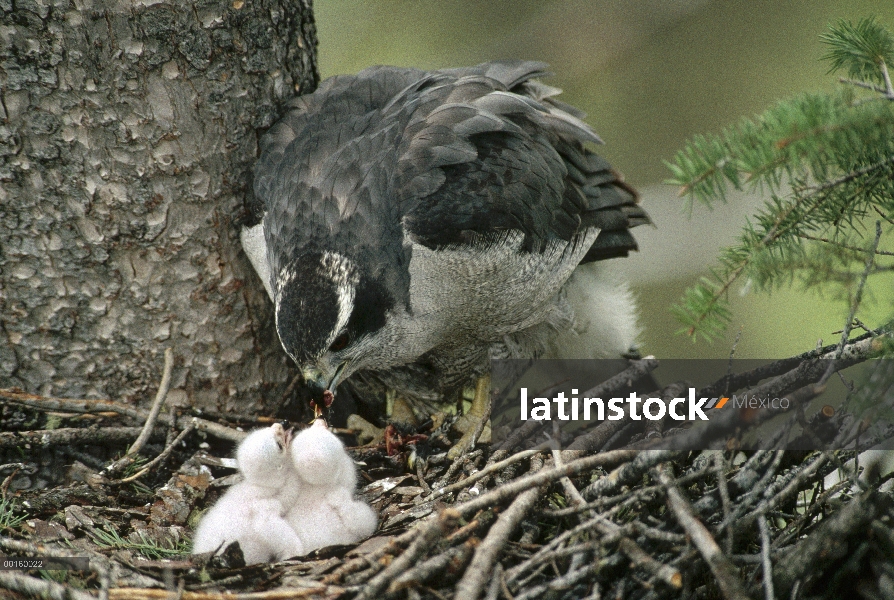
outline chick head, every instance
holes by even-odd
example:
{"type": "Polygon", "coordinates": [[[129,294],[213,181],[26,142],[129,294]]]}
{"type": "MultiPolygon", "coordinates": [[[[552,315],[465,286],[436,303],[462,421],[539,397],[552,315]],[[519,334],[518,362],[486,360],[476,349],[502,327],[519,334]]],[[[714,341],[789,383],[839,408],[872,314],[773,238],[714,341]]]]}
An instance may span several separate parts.
{"type": "Polygon", "coordinates": [[[281,424],[277,423],[269,427],[253,431],[244,439],[237,449],[236,456],[238,467],[247,481],[254,485],[269,488],[280,488],[286,483],[288,474],[291,468],[291,462],[289,458],[289,449],[291,442],[291,430],[286,430],[281,424]]]}
{"type": "Polygon", "coordinates": [[[326,423],[323,419],[317,419],[312,426],[298,433],[293,440],[291,447],[291,456],[293,466],[301,478],[312,485],[337,485],[344,480],[345,470],[353,466],[351,459],[347,454],[341,441],[332,433],[328,429],[326,423]]]}

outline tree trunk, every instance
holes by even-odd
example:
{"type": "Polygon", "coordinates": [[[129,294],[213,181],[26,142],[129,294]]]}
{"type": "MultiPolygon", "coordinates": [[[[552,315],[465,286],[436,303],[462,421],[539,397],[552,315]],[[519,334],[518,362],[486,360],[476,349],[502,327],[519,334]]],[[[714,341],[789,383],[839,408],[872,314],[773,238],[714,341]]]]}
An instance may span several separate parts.
{"type": "Polygon", "coordinates": [[[169,402],[219,410],[261,410],[280,397],[292,370],[273,329],[269,299],[239,246],[238,235],[259,133],[274,122],[281,102],[296,94],[312,91],[318,81],[315,65],[316,36],[310,0],[199,0],[121,0],[0,0],[0,323],[0,387],[16,386],[45,395],[149,400],[160,379],[164,347],[172,346],[176,359],[169,402]]]}

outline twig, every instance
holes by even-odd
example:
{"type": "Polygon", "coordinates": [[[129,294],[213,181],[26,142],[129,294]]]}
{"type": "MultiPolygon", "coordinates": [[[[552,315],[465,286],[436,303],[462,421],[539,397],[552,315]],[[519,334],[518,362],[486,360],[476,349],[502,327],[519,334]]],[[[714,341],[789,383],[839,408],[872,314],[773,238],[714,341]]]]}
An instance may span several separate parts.
{"type": "MultiPolygon", "coordinates": [[[[567,476],[572,476],[594,467],[615,464],[633,458],[638,452],[630,450],[616,450],[576,460],[559,468],[545,469],[518,479],[480,496],[454,506],[449,509],[448,516],[455,519],[454,515],[468,517],[483,509],[497,505],[530,489],[535,488],[567,476]]],[[[368,600],[380,592],[443,534],[442,518],[438,517],[423,521],[416,528],[399,537],[405,540],[413,540],[409,548],[365,586],[360,597],[368,600]]],[[[383,550],[375,557],[371,556],[359,559],[349,569],[356,570],[387,554],[389,550],[383,550]]],[[[348,571],[348,564],[343,567],[324,580],[336,580],[348,571]]]]}
{"type": "Polygon", "coordinates": [[[584,392],[580,396],[593,397],[607,397],[619,389],[629,386],[658,367],[658,360],[654,358],[649,357],[641,359],[629,361],[630,365],[623,371],[611,377],[605,381],[584,392]]]}
{"type": "MultiPolygon", "coordinates": [[[[619,548],[633,564],[641,568],[672,587],[679,589],[682,585],[682,574],[676,569],[668,566],[656,560],[646,552],[634,541],[622,533],[619,526],[594,511],[590,513],[596,521],[596,529],[606,536],[619,537],[619,548]]],[[[606,477],[596,482],[607,480],[619,481],[627,476],[621,472],[628,466],[635,465],[632,470],[639,473],[637,477],[649,467],[663,460],[668,460],[674,457],[673,453],[657,451],[645,451],[632,462],[626,463],[616,469],[606,477]],[[644,456],[645,460],[641,461],[644,456]]],[[[575,505],[580,506],[587,504],[585,499],[567,476],[561,480],[566,489],[572,497],[575,505]]],[[[554,450],[554,457],[557,467],[562,464],[561,452],[554,450]]]]}
{"type": "MultiPolygon", "coordinates": [[[[539,552],[524,562],[507,571],[508,576],[508,584],[516,588],[521,592],[532,580],[541,575],[545,568],[569,557],[576,558],[616,542],[618,536],[601,536],[595,535],[587,541],[569,546],[562,547],[558,544],[550,544],[549,550],[542,553],[539,552]],[[530,572],[526,577],[520,577],[524,572],[530,572]]],[[[587,522],[587,529],[594,529],[598,519],[592,519],[587,522]]]]}
{"type": "Polygon", "coordinates": [[[676,544],[685,544],[688,538],[683,534],[679,534],[647,526],[637,520],[631,523],[634,531],[650,539],[676,544]]]}
{"type": "MultiPolygon", "coordinates": [[[[864,270],[859,281],[851,306],[850,312],[845,324],[839,344],[834,357],[836,360],[841,358],[848,341],[854,318],[861,302],[863,293],[868,277],[870,271],[874,262],[882,232],[880,221],[876,221],[876,231],[874,240],[871,247],[867,252],[867,257],[864,270]]],[[[830,369],[818,383],[823,386],[831,375],[831,369],[832,365],[830,365],[830,369]]]]}
{"type": "Polygon", "coordinates": [[[734,530],[730,521],[731,503],[728,484],[725,474],[725,459],[722,452],[718,451],[714,454],[714,462],[715,470],[718,486],[718,490],[721,500],[721,506],[723,511],[725,536],[724,541],[727,554],[732,554],[734,538],[734,530]]]}
{"type": "Polygon", "coordinates": [[[777,484],[767,487],[766,494],[772,494],[756,510],[738,518],[735,513],[731,520],[738,529],[750,527],[762,511],[770,510],[774,508],[787,498],[796,493],[803,482],[816,474],[820,467],[830,459],[828,453],[823,453],[814,460],[806,467],[799,470],[789,481],[785,482],[780,492],[773,493],[777,484]]]}
{"type": "Polygon", "coordinates": [[[894,219],[882,212],[877,206],[873,205],[873,208],[882,219],[891,224],[894,224],[894,219]]]}
{"type": "Polygon", "coordinates": [[[812,533],[793,546],[776,562],[773,572],[774,578],[774,587],[783,590],[788,590],[799,580],[810,574],[809,579],[815,579],[822,575],[826,566],[847,552],[848,539],[864,531],[867,536],[871,530],[871,523],[883,512],[888,510],[889,500],[886,495],[870,491],[855,498],[834,514],[826,517],[820,522],[812,533]]]}
{"type": "Polygon", "coordinates": [[[424,461],[416,459],[415,470],[417,481],[422,489],[424,494],[431,494],[432,490],[424,478],[424,461]]]}
{"type": "MultiPolygon", "coordinates": [[[[566,496],[570,497],[573,506],[581,506],[586,505],[586,501],[569,477],[562,477],[560,482],[566,492],[566,496]]],[[[558,421],[553,421],[553,445],[552,451],[553,464],[558,467],[564,464],[559,444],[561,433],[560,426],[558,421]]]]}
{"type": "Polygon", "coordinates": [[[61,584],[31,577],[21,573],[0,571],[0,588],[22,593],[30,596],[52,600],[97,600],[96,596],[61,584]]]}
{"type": "MultiPolygon", "coordinates": [[[[812,192],[825,190],[836,187],[886,166],[894,162],[894,154],[893,154],[882,160],[862,168],[850,172],[834,180],[826,181],[821,184],[814,186],[810,188],[812,192]]],[[[883,218],[887,218],[883,214],[883,218]]]]}
{"type": "Polygon", "coordinates": [[[14,470],[9,475],[5,477],[0,485],[0,500],[5,500],[10,486],[12,482],[21,469],[26,467],[25,463],[11,463],[0,466],[0,471],[4,470],[13,466],[14,470]]]}
{"type": "MultiPolygon", "coordinates": [[[[226,593],[195,591],[185,591],[179,596],[180,600],[291,600],[303,598],[337,597],[345,593],[346,589],[335,586],[317,585],[312,587],[294,588],[283,588],[260,592],[238,593],[226,593]]],[[[170,600],[177,597],[171,591],[163,589],[129,588],[114,588],[109,590],[109,600],[170,600]]],[[[88,596],[92,600],[97,600],[91,596],[88,596]]]]}
{"type": "MultiPolygon", "coordinates": [[[[501,591],[505,589],[504,574],[502,564],[497,563],[492,574],[491,579],[485,594],[484,600],[498,600],[501,591]]],[[[507,598],[512,598],[511,593],[507,598]]]]}
{"type": "Polygon", "coordinates": [[[882,73],[885,84],[885,88],[884,93],[886,97],[890,100],[894,100],[894,86],[892,86],[892,82],[889,73],[886,62],[883,60],[879,60],[879,66],[882,73]]]}
{"type": "Polygon", "coordinates": [[[278,413],[287,402],[298,385],[303,380],[303,376],[300,372],[293,377],[284,391],[276,405],[274,412],[274,414],[278,413]]]}
{"type": "Polygon", "coordinates": [[[394,580],[387,591],[394,592],[412,586],[417,586],[425,582],[442,572],[449,567],[458,568],[464,568],[470,559],[475,548],[479,542],[474,538],[459,546],[451,548],[411,568],[394,580]]]}
{"type": "Polygon", "coordinates": [[[761,561],[763,573],[763,583],[766,600],[775,600],[773,584],[773,578],[772,565],[770,553],[770,539],[767,521],[765,514],[761,513],[758,517],[758,527],[760,532],[761,544],[761,561]]]}
{"type": "MultiPolygon", "coordinates": [[[[745,411],[733,410],[711,419],[709,423],[695,426],[671,437],[665,437],[662,441],[662,446],[676,449],[705,448],[709,442],[733,433],[738,429],[750,428],[758,425],[780,412],[771,408],[760,408],[755,410],[745,411]]],[[[747,397],[776,397],[787,396],[791,402],[791,407],[797,408],[802,401],[808,401],[822,391],[821,387],[814,385],[804,390],[803,394],[790,394],[794,390],[798,390],[825,375],[829,366],[828,359],[835,359],[836,350],[813,360],[803,362],[798,366],[786,373],[746,391],[743,395],[747,397]]],[[[835,368],[839,370],[867,360],[878,353],[879,339],[872,336],[864,336],[858,341],[848,343],[844,346],[835,368]]],[[[886,337],[891,336],[886,331],[886,337]]]]}
{"type": "Polygon", "coordinates": [[[462,490],[485,476],[501,470],[515,463],[528,458],[540,452],[540,450],[525,450],[517,453],[501,461],[489,465],[477,472],[456,483],[434,490],[431,495],[419,501],[421,503],[457,491],[462,490]]]}
{"type": "MultiPolygon", "coordinates": [[[[603,510],[607,507],[612,507],[614,511],[618,506],[633,505],[651,502],[655,499],[656,494],[662,490],[662,485],[651,485],[638,487],[613,496],[600,497],[583,507],[573,507],[557,510],[545,510],[541,513],[544,517],[552,519],[560,519],[582,511],[603,510]]],[[[681,486],[704,479],[709,470],[704,469],[676,479],[681,486]]]]}
{"type": "Polygon", "coordinates": [[[173,351],[170,347],[165,350],[164,356],[165,360],[164,369],[161,382],[140,434],[123,457],[110,463],[102,472],[106,475],[113,475],[121,471],[133,463],[135,459],[135,455],[139,453],[147,441],[149,432],[153,429],[158,418],[160,410],[166,398],[170,385],[171,374],[173,366],[173,351]]]}
{"type": "MultiPolygon", "coordinates": [[[[536,565],[549,560],[562,551],[557,549],[568,540],[578,537],[583,533],[595,529],[598,523],[608,518],[609,514],[603,513],[559,534],[522,563],[513,567],[507,571],[507,581],[511,586],[520,580],[522,574],[536,565]]],[[[591,541],[593,545],[608,543],[605,539],[591,541]]],[[[564,549],[569,553],[576,553],[578,549],[572,547],[564,549]]]]}
{"type": "MultiPolygon", "coordinates": [[[[737,499],[737,506],[728,520],[737,522],[736,524],[741,526],[740,516],[753,505],[757,503],[771,485],[775,482],[777,473],[784,456],[784,451],[771,451],[772,460],[759,480],[755,483],[737,499]]],[[[722,523],[724,527],[729,523],[722,523]]]]}
{"type": "MultiPolygon", "coordinates": [[[[633,361],[628,368],[591,389],[584,392],[580,397],[610,397],[612,393],[621,388],[626,387],[654,370],[658,367],[658,360],[650,357],[633,361]]],[[[601,447],[616,433],[628,423],[622,421],[605,421],[597,426],[590,432],[580,436],[573,441],[563,453],[563,458],[568,459],[577,458],[601,447]]]]}
{"type": "Polygon", "coordinates": [[[651,556],[642,549],[638,544],[628,537],[622,537],[619,543],[619,548],[635,566],[642,568],[643,570],[674,589],[681,589],[683,582],[682,575],[679,570],[673,567],[662,563],[651,556]]]}
{"type": "Polygon", "coordinates": [[[536,433],[539,429],[543,427],[545,423],[541,421],[529,420],[520,427],[514,430],[505,441],[500,444],[497,448],[495,455],[499,453],[507,453],[536,433]]]}
{"type": "Polygon", "coordinates": [[[460,515],[453,509],[449,508],[444,510],[434,519],[427,522],[429,526],[420,527],[416,537],[406,550],[366,584],[358,596],[358,600],[369,600],[377,597],[380,592],[388,587],[392,581],[401,575],[437,541],[448,528],[452,527],[460,515]]]}
{"type": "MultiPolygon", "coordinates": [[[[485,427],[490,419],[492,411],[493,403],[492,395],[487,391],[488,397],[488,401],[484,413],[479,419],[473,432],[469,443],[468,450],[470,452],[474,450],[479,439],[482,434],[485,427]]],[[[479,385],[487,385],[489,390],[490,380],[490,376],[481,380],[486,382],[484,383],[479,382],[479,385]]],[[[479,392],[476,388],[476,394],[479,392]]]]}
{"type": "MultiPolygon", "coordinates": [[[[639,487],[613,496],[601,495],[583,507],[571,507],[555,510],[545,510],[541,513],[544,517],[553,518],[563,518],[575,514],[591,510],[600,510],[612,505],[632,500],[644,501],[663,488],[659,485],[639,487]]],[[[678,478],[677,482],[682,485],[701,480],[709,473],[710,469],[706,467],[697,471],[678,478]]]]}
{"type": "Polygon", "coordinates": [[[880,221],[876,221],[876,232],[873,243],[867,254],[865,265],[852,301],[849,314],[841,334],[841,339],[836,349],[833,359],[819,380],[805,392],[806,400],[812,399],[825,391],[825,386],[828,380],[837,370],[837,362],[841,357],[847,344],[857,311],[861,303],[864,290],[870,273],[874,264],[882,232],[880,221]]]}
{"type": "Polygon", "coordinates": [[[548,592],[552,591],[557,592],[571,588],[580,581],[590,578],[602,568],[601,563],[597,562],[574,570],[570,569],[565,575],[551,580],[546,583],[535,586],[521,594],[515,597],[515,600],[528,600],[541,598],[548,595],[548,592]]]}
{"type": "Polygon", "coordinates": [[[719,547],[708,530],[697,518],[692,507],[677,487],[673,479],[666,471],[662,464],[652,471],[660,482],[665,488],[669,505],[677,520],[689,536],[708,564],[725,598],[729,600],[745,600],[749,598],[737,576],[735,568],[719,547]]]}
{"type": "Polygon", "coordinates": [[[170,384],[173,366],[173,348],[167,347],[164,353],[164,366],[162,379],[142,431],[140,435],[127,452],[131,455],[139,453],[148,439],[149,435],[153,428],[159,413],[166,399],[170,384]]]}
{"type": "Polygon", "coordinates": [[[121,484],[131,482],[141,477],[157,465],[164,461],[172,452],[187,436],[191,432],[196,429],[196,423],[192,422],[169,444],[165,448],[157,457],[148,463],[137,473],[133,475],[113,482],[121,484]]]}
{"type": "MultiPolygon", "coordinates": [[[[42,410],[60,410],[80,413],[113,412],[130,417],[137,420],[144,421],[148,418],[148,411],[124,404],[107,400],[72,399],[40,396],[13,389],[0,389],[0,399],[42,410]]],[[[220,439],[238,443],[244,439],[247,433],[233,429],[205,419],[193,417],[177,417],[173,415],[163,413],[158,416],[158,422],[184,429],[191,420],[195,419],[197,429],[208,433],[220,439]]]]}
{"type": "Polygon", "coordinates": [[[681,453],[664,450],[647,450],[639,453],[632,461],[624,463],[605,476],[592,483],[583,491],[583,495],[588,498],[611,494],[621,487],[638,479],[651,468],[658,464],[672,460],[681,453]]]}
{"type": "Polygon", "coordinates": [[[107,400],[87,399],[75,399],[48,397],[27,393],[19,389],[13,388],[2,388],[0,392],[0,399],[46,411],[55,411],[72,412],[86,414],[94,413],[111,412],[128,416],[135,419],[145,419],[146,413],[135,407],[107,400]]]}
{"type": "MultiPolygon", "coordinates": [[[[508,538],[528,512],[536,503],[540,494],[540,488],[532,487],[519,495],[506,510],[502,512],[482,543],[476,550],[471,563],[456,587],[455,600],[477,600],[485,586],[496,561],[508,538]]],[[[537,473],[543,466],[543,460],[535,456],[531,462],[531,472],[537,473]]]]}
{"type": "Polygon", "coordinates": [[[475,531],[486,521],[489,523],[490,519],[484,518],[479,518],[481,514],[480,512],[473,520],[460,527],[452,533],[446,538],[448,543],[453,544],[463,542],[470,538],[475,531]]]}
{"type": "Polygon", "coordinates": [[[465,452],[461,453],[454,458],[444,475],[441,476],[437,485],[450,480],[464,465],[469,463],[472,460],[482,455],[483,451],[480,449],[469,452],[465,452]]]}
{"type": "MultiPolygon", "coordinates": [[[[791,357],[775,361],[740,374],[727,375],[699,391],[700,396],[715,397],[726,396],[730,390],[735,390],[745,387],[753,386],[766,379],[783,375],[808,360],[825,356],[837,349],[837,344],[823,346],[819,346],[813,350],[791,357]]],[[[889,329],[879,328],[851,340],[850,344],[856,344],[889,333],[889,329]]]]}
{"type": "Polygon", "coordinates": [[[419,533],[421,525],[392,539],[389,543],[366,555],[353,559],[344,563],[329,575],[323,578],[323,583],[329,584],[339,582],[344,578],[363,569],[372,565],[379,565],[378,561],[388,555],[395,553],[415,540],[419,533]]]}
{"type": "Polygon", "coordinates": [[[11,432],[0,432],[0,448],[16,448],[29,444],[33,446],[44,447],[81,444],[95,444],[118,443],[132,440],[140,434],[141,428],[135,427],[106,427],[102,428],[63,428],[51,430],[46,430],[11,432]]]}
{"type": "Polygon", "coordinates": [[[839,77],[839,82],[845,84],[851,85],[855,87],[858,87],[871,90],[883,94],[887,93],[886,92],[885,88],[876,85],[865,81],[852,79],[851,78],[839,77]]]}
{"type": "Polygon", "coordinates": [[[563,455],[570,460],[576,458],[603,447],[611,438],[625,427],[629,423],[623,420],[612,421],[606,420],[594,427],[587,433],[581,435],[574,439],[567,449],[563,451],[563,455]]]}
{"type": "Polygon", "coordinates": [[[775,551],[791,542],[792,539],[800,535],[803,525],[809,522],[809,520],[825,507],[829,499],[839,493],[848,483],[848,481],[840,481],[832,486],[819,495],[815,494],[818,490],[814,487],[814,495],[809,506],[796,520],[789,522],[781,534],[773,542],[772,546],[775,551]]]}
{"type": "Polygon", "coordinates": [[[244,577],[240,574],[235,575],[198,584],[190,585],[189,587],[190,591],[198,591],[214,587],[226,587],[243,581],[244,577]]]}
{"type": "MultiPolygon", "coordinates": [[[[814,241],[818,241],[839,247],[843,249],[854,251],[862,254],[866,252],[866,248],[861,248],[856,246],[852,246],[831,240],[827,238],[813,236],[805,233],[799,233],[798,237],[814,241]]],[[[894,256],[894,252],[881,250],[875,250],[875,254],[881,256],[894,256]]]]}
{"type": "Polygon", "coordinates": [[[567,476],[575,476],[584,471],[600,466],[605,466],[620,463],[634,458],[640,452],[635,450],[614,450],[572,461],[562,466],[542,470],[517,479],[485,494],[452,507],[466,517],[484,508],[498,504],[509,498],[513,498],[520,493],[533,487],[538,487],[567,476]]]}

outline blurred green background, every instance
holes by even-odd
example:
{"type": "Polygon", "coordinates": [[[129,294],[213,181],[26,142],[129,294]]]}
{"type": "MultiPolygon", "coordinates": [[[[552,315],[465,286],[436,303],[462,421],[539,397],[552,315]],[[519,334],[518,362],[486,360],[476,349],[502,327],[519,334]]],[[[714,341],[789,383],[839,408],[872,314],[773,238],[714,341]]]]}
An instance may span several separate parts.
{"type": "MultiPolygon", "coordinates": [[[[894,2],[847,0],[774,1],[748,0],[533,1],[415,0],[316,0],[314,7],[319,35],[319,62],[322,76],[356,72],[375,63],[430,68],[462,66],[499,58],[521,58],[548,61],[554,74],[547,82],[564,90],[562,99],[587,111],[589,121],[607,144],[599,150],[643,193],[643,202],[658,227],[637,229],[641,252],[612,266],[629,279],[639,299],[643,321],[642,351],[661,357],[727,357],[738,331],[737,357],[766,358],[786,356],[812,348],[820,338],[834,342],[848,312],[844,301],[795,290],[773,293],[733,293],[733,319],[727,336],[710,344],[675,335],[680,326],[668,310],[684,290],[714,263],[718,248],[734,239],[746,218],[761,201],[759,195],[730,197],[729,204],[710,210],[696,206],[690,219],[674,189],[661,183],[670,175],[663,165],[693,134],[715,132],[745,116],[756,115],[776,100],[805,91],[831,91],[837,84],[820,58],[825,50],[818,37],[829,24],[841,18],[855,20],[873,14],[889,27],[894,27],[894,2]]],[[[867,324],[876,325],[890,313],[890,279],[870,290],[872,296],[859,315],[867,324]]]]}

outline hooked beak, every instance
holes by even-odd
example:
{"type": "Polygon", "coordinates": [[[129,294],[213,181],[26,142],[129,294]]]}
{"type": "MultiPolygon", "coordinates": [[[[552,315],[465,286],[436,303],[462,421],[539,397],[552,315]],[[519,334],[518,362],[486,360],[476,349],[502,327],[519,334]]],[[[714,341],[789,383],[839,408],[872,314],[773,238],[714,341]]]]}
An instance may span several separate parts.
{"type": "Polygon", "coordinates": [[[313,408],[315,419],[320,417],[331,405],[334,400],[334,393],[345,367],[346,363],[340,363],[336,369],[331,379],[327,382],[321,372],[315,368],[309,367],[302,370],[302,374],[305,380],[305,384],[311,391],[312,395],[311,404],[313,408]]]}
{"type": "Polygon", "coordinates": [[[334,395],[337,386],[340,381],[341,376],[344,371],[347,362],[341,362],[336,369],[332,379],[330,381],[327,389],[332,391],[334,395]]]}
{"type": "Polygon", "coordinates": [[[331,379],[327,380],[322,372],[314,366],[308,366],[301,369],[302,374],[305,386],[310,388],[316,398],[323,392],[327,390],[334,392],[341,379],[341,376],[344,371],[347,362],[343,362],[337,366],[331,379]]]}

